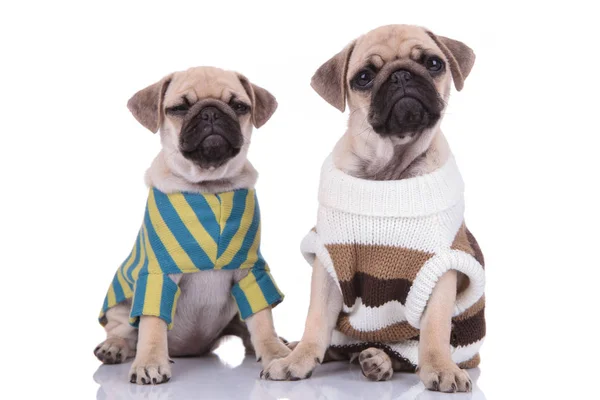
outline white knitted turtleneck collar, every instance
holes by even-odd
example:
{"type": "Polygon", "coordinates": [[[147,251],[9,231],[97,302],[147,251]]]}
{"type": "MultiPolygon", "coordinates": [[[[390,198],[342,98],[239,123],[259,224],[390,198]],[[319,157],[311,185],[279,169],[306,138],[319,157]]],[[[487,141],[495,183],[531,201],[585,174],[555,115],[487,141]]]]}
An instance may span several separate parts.
{"type": "Polygon", "coordinates": [[[319,202],[323,206],[354,214],[383,217],[416,217],[434,214],[445,210],[463,200],[464,184],[454,158],[450,156],[445,165],[429,174],[408,179],[389,181],[375,181],[362,179],[351,176],[338,169],[334,164],[331,154],[324,162],[321,172],[321,179],[319,191],[319,202]]]}

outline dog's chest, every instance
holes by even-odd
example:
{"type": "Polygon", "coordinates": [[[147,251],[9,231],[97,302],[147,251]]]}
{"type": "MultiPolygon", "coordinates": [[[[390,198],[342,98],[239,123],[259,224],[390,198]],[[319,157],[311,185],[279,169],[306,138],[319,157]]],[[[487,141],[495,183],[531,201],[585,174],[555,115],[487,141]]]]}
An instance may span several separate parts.
{"type": "Polygon", "coordinates": [[[235,302],[231,294],[231,289],[233,285],[245,271],[238,270],[230,271],[220,271],[210,270],[193,273],[178,275],[181,292],[177,305],[173,328],[169,333],[169,351],[172,356],[181,355],[198,355],[208,352],[221,332],[237,313],[235,302]]]}

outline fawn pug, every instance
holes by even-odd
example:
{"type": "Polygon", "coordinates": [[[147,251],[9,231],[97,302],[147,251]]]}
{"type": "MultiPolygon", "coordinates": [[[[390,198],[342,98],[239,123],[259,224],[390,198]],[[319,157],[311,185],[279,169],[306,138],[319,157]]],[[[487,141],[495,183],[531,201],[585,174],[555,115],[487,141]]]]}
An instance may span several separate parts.
{"type": "Polygon", "coordinates": [[[286,356],[290,351],[275,333],[270,309],[284,298],[274,283],[260,249],[260,215],[254,189],[257,173],[247,158],[252,129],[266,123],[277,108],[276,99],[266,90],[253,84],[241,74],[210,67],[199,67],[171,74],[135,94],[128,102],[128,108],[142,125],[154,133],[160,131],[162,148],[146,173],[146,183],[150,189],[142,226],[130,254],[116,273],[105,300],[100,317],[108,338],[95,349],[94,354],[105,364],[120,363],[135,356],[129,375],[131,383],[158,384],[171,379],[170,356],[202,355],[212,350],[224,335],[236,335],[242,338],[248,351],[253,351],[266,367],[274,359],[286,356]]]}
{"type": "Polygon", "coordinates": [[[474,63],[474,52],[464,44],[415,26],[396,25],[381,27],[359,37],[319,68],[312,79],[312,86],[321,97],[341,111],[349,104],[349,126],[322,167],[317,224],[302,242],[303,254],[313,266],[310,304],[303,337],[289,356],[275,360],[261,373],[265,379],[290,380],[308,378],[317,364],[330,359],[358,359],[365,376],[372,380],[389,380],[395,370],[416,371],[428,389],[448,392],[472,390],[469,374],[463,369],[478,366],[479,348],[485,335],[483,257],[475,239],[464,224],[463,182],[440,126],[450,93],[451,81],[460,91],[474,63]]]}

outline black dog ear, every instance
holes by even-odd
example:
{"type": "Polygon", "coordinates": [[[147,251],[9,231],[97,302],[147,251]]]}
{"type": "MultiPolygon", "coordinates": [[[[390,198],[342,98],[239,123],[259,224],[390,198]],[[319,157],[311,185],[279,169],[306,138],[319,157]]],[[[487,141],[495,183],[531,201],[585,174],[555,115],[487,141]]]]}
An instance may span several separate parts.
{"type": "Polygon", "coordinates": [[[238,77],[241,83],[252,102],[252,119],[253,125],[257,128],[259,128],[265,124],[271,117],[278,107],[278,104],[274,96],[267,90],[257,85],[251,83],[245,76],[238,74],[238,77]]]}
{"type": "Polygon", "coordinates": [[[137,121],[152,132],[156,133],[159,129],[162,123],[163,117],[162,104],[165,93],[172,79],[172,75],[168,75],[159,81],[135,93],[128,101],[127,106],[137,121]]]}
{"type": "Polygon", "coordinates": [[[352,42],[320,67],[313,76],[311,82],[312,87],[322,98],[342,112],[345,110],[346,102],[346,79],[348,67],[348,63],[356,42],[352,42]]]}
{"type": "Polygon", "coordinates": [[[457,90],[460,91],[464,86],[464,81],[470,73],[475,61],[475,55],[472,49],[463,43],[443,36],[439,36],[427,30],[428,35],[433,39],[444,54],[448,60],[454,83],[457,90]]]}

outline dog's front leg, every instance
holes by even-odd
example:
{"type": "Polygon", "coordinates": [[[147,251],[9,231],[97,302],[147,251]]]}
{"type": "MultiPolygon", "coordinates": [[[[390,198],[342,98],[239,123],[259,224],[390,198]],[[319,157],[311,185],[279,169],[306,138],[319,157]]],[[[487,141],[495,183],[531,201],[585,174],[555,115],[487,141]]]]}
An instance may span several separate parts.
{"type": "Polygon", "coordinates": [[[158,384],[168,382],[171,377],[171,367],[168,353],[167,330],[167,325],[165,321],[155,316],[141,316],[140,321],[136,356],[130,371],[129,375],[131,383],[144,384],[158,384]]]}
{"type": "Polygon", "coordinates": [[[263,367],[267,366],[273,360],[286,357],[291,351],[281,340],[277,335],[274,327],[271,308],[269,307],[260,311],[246,319],[247,324],[250,337],[257,359],[262,362],[263,367]]]}
{"type": "Polygon", "coordinates": [[[467,372],[461,369],[452,361],[450,349],[451,321],[456,298],[457,282],[457,272],[453,270],[444,274],[437,283],[430,298],[420,324],[419,360],[418,375],[428,390],[447,392],[467,392],[472,390],[472,384],[467,372]]]}
{"type": "Polygon", "coordinates": [[[342,307],[342,298],[341,293],[321,263],[317,259],[313,266],[311,288],[311,298],[304,333],[300,342],[294,349],[290,355],[283,359],[274,360],[261,374],[262,378],[273,380],[295,380],[309,378],[317,365],[321,363],[330,343],[331,335],[342,307]]]}

